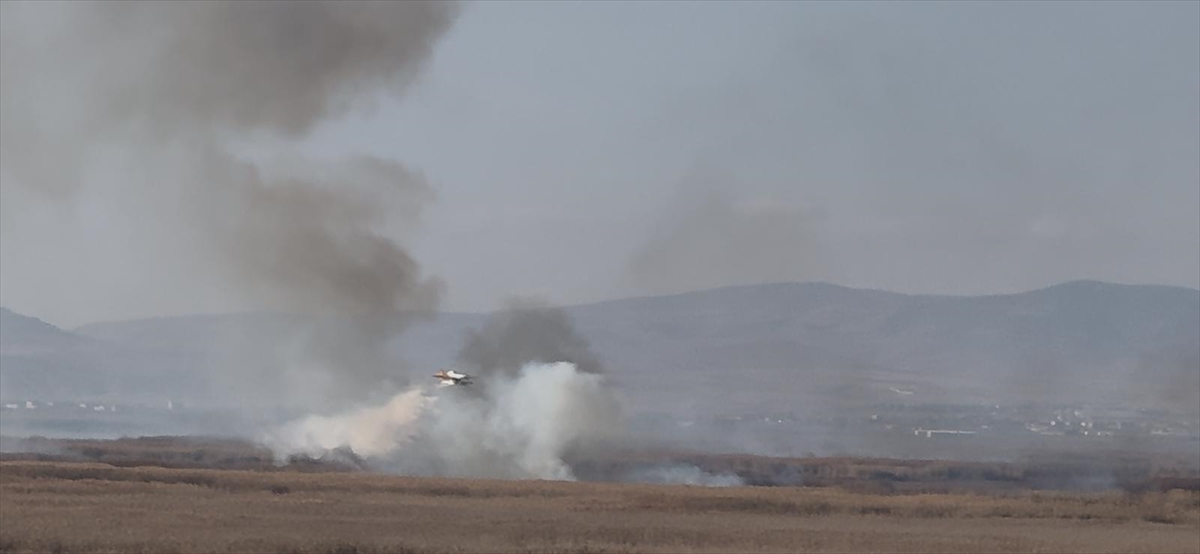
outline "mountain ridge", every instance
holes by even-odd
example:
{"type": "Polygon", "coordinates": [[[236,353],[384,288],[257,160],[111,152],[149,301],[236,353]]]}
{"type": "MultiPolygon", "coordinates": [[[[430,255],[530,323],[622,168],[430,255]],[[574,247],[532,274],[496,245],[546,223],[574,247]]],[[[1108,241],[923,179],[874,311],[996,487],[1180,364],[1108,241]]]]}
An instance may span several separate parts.
{"type": "MultiPolygon", "coordinates": [[[[642,405],[717,402],[732,379],[746,398],[761,397],[766,404],[788,404],[800,396],[848,387],[876,391],[895,385],[940,393],[914,396],[913,400],[1072,395],[1084,398],[1115,397],[1134,390],[1153,396],[1157,388],[1200,383],[1200,309],[1200,290],[1166,285],[1128,285],[1080,279],[1021,293],[972,296],[906,294],[817,282],[730,286],[675,294],[615,299],[563,307],[618,382],[635,384],[631,393],[642,405]]],[[[187,375],[194,394],[211,374],[229,371],[223,366],[271,363],[271,352],[297,340],[305,320],[297,315],[254,312],[97,322],[62,332],[120,349],[121,369],[99,358],[115,354],[81,354],[65,365],[84,371],[127,375],[134,381],[152,376],[169,389],[172,380],[187,375]]],[[[412,323],[389,347],[399,375],[418,380],[428,367],[454,363],[465,335],[484,324],[487,314],[445,311],[432,319],[412,323]]],[[[56,372],[57,362],[50,355],[24,360],[21,372],[56,372]]],[[[11,351],[12,333],[0,328],[0,346],[11,351]]],[[[13,357],[5,356],[6,381],[13,383],[13,357]]],[[[49,375],[28,382],[57,381],[49,375]]],[[[222,394],[223,387],[208,387],[211,394],[222,394]]]]}
{"type": "MultiPolygon", "coordinates": [[[[852,287],[823,281],[777,282],[732,285],[663,294],[641,295],[559,305],[563,309],[587,308],[609,304],[688,297],[750,289],[804,287],[819,287],[838,290],[913,298],[955,299],[1007,298],[1056,289],[1100,285],[1106,287],[1119,287],[1187,291],[1195,293],[1200,299],[1200,289],[1176,285],[1115,283],[1096,280],[1078,279],[1018,292],[969,295],[924,293],[906,293],[866,287],[852,287]]],[[[185,314],[100,320],[71,327],[56,327],[63,330],[78,332],[104,325],[140,322],[168,322],[187,319],[210,319],[251,316],[291,317],[297,315],[283,312],[251,311],[197,314],[185,314]]],[[[476,316],[485,315],[490,312],[463,310],[436,311],[436,316],[476,316]]],[[[4,311],[16,314],[7,308],[0,307],[4,311]]],[[[37,318],[16,313],[20,317],[37,318]]]]}

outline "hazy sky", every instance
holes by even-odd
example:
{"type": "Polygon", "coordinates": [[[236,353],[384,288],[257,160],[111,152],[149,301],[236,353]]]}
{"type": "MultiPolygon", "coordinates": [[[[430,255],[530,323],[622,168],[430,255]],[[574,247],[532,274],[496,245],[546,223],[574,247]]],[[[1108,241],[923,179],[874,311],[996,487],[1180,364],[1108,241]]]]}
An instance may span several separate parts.
{"type": "MultiPolygon", "coordinates": [[[[407,94],[320,126],[299,144],[266,137],[241,146],[248,156],[269,158],[297,152],[330,161],[363,153],[394,160],[422,173],[436,196],[402,240],[424,273],[444,280],[443,310],[490,310],[512,294],[538,294],[560,304],[744,283],[817,280],[904,292],[967,294],[1021,291],[1077,278],[1200,287],[1200,2],[919,3],[715,2],[481,3],[466,5],[407,94]]],[[[103,319],[253,308],[171,265],[189,255],[154,240],[154,217],[126,218],[124,199],[82,191],[65,205],[5,184],[0,246],[0,305],[67,326],[103,319]]],[[[3,78],[4,94],[19,85],[3,78]]]]}

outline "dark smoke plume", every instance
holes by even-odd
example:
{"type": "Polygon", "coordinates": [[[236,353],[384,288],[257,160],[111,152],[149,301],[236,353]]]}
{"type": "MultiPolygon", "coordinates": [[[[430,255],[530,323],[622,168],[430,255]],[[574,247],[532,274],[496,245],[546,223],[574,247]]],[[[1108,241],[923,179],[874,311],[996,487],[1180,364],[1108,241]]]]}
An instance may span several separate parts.
{"type": "Polygon", "coordinates": [[[476,372],[483,374],[498,372],[511,376],[516,374],[524,364],[532,362],[544,363],[571,362],[580,371],[586,373],[602,373],[602,363],[592,351],[587,340],[576,332],[569,315],[563,310],[533,299],[519,298],[510,301],[507,308],[491,315],[482,328],[469,332],[458,356],[459,361],[476,372]]]}
{"type": "MultiPolygon", "coordinates": [[[[441,293],[441,282],[421,276],[420,268],[395,239],[381,231],[392,217],[414,220],[433,193],[420,175],[393,161],[360,157],[326,167],[316,163],[304,176],[272,171],[238,154],[234,145],[266,138],[286,141],[304,138],[320,123],[354,109],[368,108],[384,93],[401,93],[423,67],[435,42],[455,19],[457,4],[442,2],[96,2],[50,6],[4,3],[0,143],[4,189],[16,185],[62,199],[87,186],[105,186],[104,196],[118,199],[120,210],[171,259],[183,258],[199,282],[174,285],[182,296],[192,287],[218,288],[237,298],[240,307],[320,316],[284,353],[267,382],[292,379],[306,383],[271,383],[274,390],[295,395],[312,386],[323,399],[347,397],[371,390],[394,373],[383,346],[414,316],[434,312],[441,293]],[[121,160],[127,168],[120,178],[91,183],[97,155],[121,160]],[[319,384],[299,375],[324,375],[319,384]]],[[[143,279],[158,260],[131,269],[130,279],[143,279]]],[[[271,373],[270,367],[231,369],[236,386],[247,369],[271,373]]]]}

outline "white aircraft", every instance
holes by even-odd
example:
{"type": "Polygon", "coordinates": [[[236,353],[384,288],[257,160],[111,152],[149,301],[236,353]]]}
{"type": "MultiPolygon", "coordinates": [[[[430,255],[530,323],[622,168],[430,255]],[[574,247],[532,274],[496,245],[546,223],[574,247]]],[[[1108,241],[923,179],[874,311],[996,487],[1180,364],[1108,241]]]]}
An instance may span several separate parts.
{"type": "Polygon", "coordinates": [[[432,375],[440,380],[440,386],[444,386],[467,385],[471,384],[471,376],[451,370],[443,369],[432,375]]]}

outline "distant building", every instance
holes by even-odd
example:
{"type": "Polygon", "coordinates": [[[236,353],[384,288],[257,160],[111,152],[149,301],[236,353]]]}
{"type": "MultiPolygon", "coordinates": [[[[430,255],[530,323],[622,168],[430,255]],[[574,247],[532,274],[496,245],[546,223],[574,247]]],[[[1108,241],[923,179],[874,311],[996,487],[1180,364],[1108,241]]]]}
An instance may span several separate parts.
{"type": "Polygon", "coordinates": [[[957,430],[926,429],[921,429],[919,428],[914,430],[914,435],[919,436],[923,435],[927,438],[931,438],[935,435],[973,435],[977,433],[975,431],[957,430]]]}

